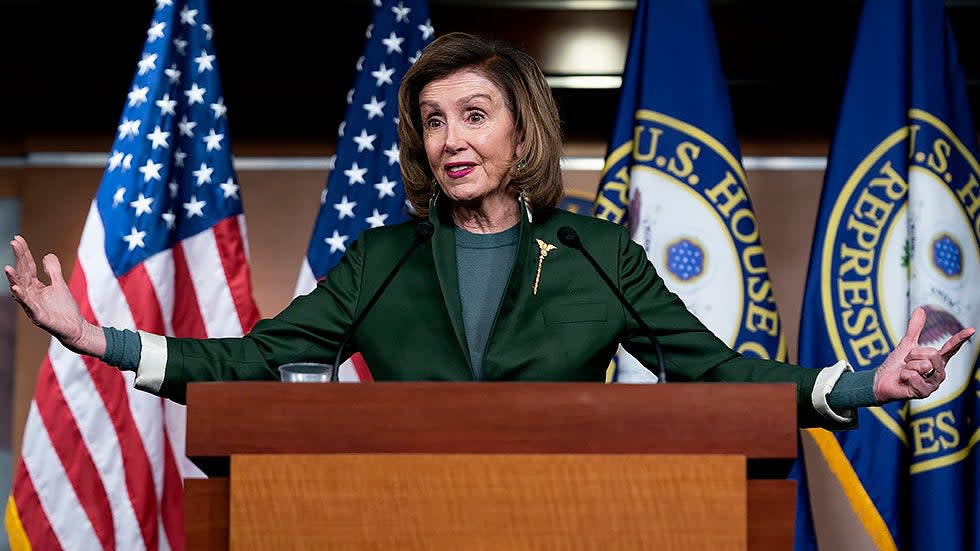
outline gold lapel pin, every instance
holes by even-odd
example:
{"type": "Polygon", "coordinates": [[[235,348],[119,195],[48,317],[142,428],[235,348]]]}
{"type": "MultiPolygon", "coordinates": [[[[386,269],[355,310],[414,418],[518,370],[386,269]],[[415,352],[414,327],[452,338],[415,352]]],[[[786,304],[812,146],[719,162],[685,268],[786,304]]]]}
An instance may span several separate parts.
{"type": "Polygon", "coordinates": [[[541,240],[536,238],[536,241],[539,247],[539,254],[536,274],[533,287],[533,294],[537,294],[544,259],[547,257],[549,251],[557,249],[555,245],[548,244],[541,240]]]}

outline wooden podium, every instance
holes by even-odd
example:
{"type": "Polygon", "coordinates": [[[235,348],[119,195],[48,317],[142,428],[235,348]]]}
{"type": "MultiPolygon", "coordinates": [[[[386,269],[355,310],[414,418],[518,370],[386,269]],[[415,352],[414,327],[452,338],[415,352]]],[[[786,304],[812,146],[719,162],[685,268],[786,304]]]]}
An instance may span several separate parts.
{"type": "Polygon", "coordinates": [[[191,383],[187,393],[186,453],[210,475],[208,479],[185,479],[185,528],[187,549],[694,549],[792,549],[796,483],[784,478],[797,452],[795,386],[788,384],[696,384],[640,385],[588,383],[447,383],[289,384],[273,382],[191,383]]]}

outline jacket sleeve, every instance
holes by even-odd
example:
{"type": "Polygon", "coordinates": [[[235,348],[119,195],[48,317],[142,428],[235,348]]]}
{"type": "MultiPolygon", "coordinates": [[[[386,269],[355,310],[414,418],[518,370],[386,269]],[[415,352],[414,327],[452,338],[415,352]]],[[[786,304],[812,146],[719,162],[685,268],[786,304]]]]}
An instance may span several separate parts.
{"type": "Polygon", "coordinates": [[[297,297],[281,312],[273,318],[261,320],[243,337],[202,339],[182,338],[166,338],[166,370],[159,390],[145,389],[184,404],[187,383],[200,381],[279,380],[278,366],[289,362],[312,362],[333,363],[339,342],[345,330],[352,323],[359,300],[364,262],[364,242],[360,239],[352,243],[340,261],[310,294],[297,297]]]}

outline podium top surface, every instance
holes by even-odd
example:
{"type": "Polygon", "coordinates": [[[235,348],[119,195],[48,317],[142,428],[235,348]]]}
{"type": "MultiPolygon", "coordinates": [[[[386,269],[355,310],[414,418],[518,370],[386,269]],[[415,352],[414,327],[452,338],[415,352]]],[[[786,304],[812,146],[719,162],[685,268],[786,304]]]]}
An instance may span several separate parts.
{"type": "Polygon", "coordinates": [[[791,459],[796,457],[796,390],[793,384],[745,383],[678,383],[658,385],[582,383],[470,382],[417,382],[343,383],[218,382],[188,384],[186,451],[189,457],[223,457],[239,453],[646,453],[737,454],[752,459],[791,459]]]}

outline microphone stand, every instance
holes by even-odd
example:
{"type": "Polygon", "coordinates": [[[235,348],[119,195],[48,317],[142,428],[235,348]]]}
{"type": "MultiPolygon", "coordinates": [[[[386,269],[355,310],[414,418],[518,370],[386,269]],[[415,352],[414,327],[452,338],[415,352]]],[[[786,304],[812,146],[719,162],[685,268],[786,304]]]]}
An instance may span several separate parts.
{"type": "Polygon", "coordinates": [[[658,383],[667,383],[661,346],[653,331],[644,321],[628,300],[616,286],[611,279],[599,265],[592,255],[585,249],[576,231],[568,226],[563,226],[557,230],[557,236],[560,242],[581,252],[600,276],[621,303],[641,328],[654,347],[658,368],[658,383]]]}
{"type": "Polygon", "coordinates": [[[334,362],[334,367],[331,373],[330,382],[338,382],[341,359],[348,342],[373,306],[401,268],[415,250],[432,236],[434,231],[433,225],[430,221],[426,220],[417,224],[415,228],[415,237],[410,247],[402,256],[369,300],[361,312],[344,333],[339,343],[334,362]]]}

